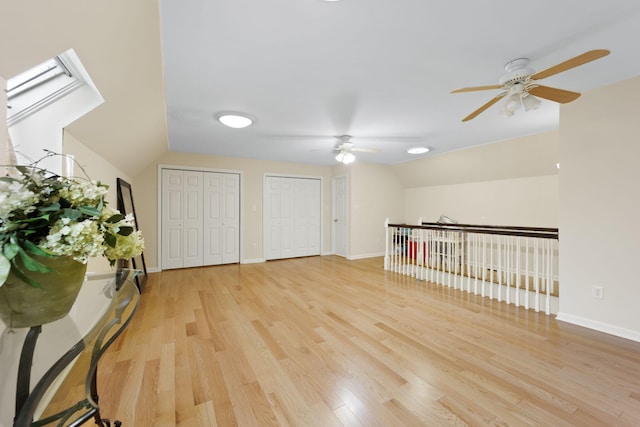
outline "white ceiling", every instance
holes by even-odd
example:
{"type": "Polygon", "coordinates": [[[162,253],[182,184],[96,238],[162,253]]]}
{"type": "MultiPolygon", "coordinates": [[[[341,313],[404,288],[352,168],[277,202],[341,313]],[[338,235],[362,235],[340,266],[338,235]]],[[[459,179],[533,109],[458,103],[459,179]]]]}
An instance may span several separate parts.
{"type": "Polygon", "coordinates": [[[592,49],[605,48],[612,51],[610,56],[544,80],[545,84],[579,92],[640,75],[640,2],[636,0],[539,0],[535,2],[508,0],[429,1],[425,0],[344,0],[330,3],[320,0],[111,0],[107,2],[22,0],[0,2],[0,75],[6,79],[73,47],[106,102],[68,127],[66,131],[133,177],[169,150],[334,165],[335,135],[353,134],[356,147],[380,148],[379,154],[357,153],[360,162],[397,163],[415,158],[403,152],[408,146],[424,144],[434,149],[429,155],[558,128],[558,106],[546,100],[540,110],[503,118],[498,104],[466,124],[459,121],[500,92],[496,91],[449,94],[452,89],[468,86],[496,84],[507,61],[525,56],[538,71],[592,49]],[[212,118],[220,110],[236,110],[255,115],[258,123],[241,131],[225,128],[212,118]]]}
{"type": "Polygon", "coordinates": [[[169,139],[171,150],[330,165],[335,163],[336,135],[351,134],[356,147],[381,148],[380,154],[356,154],[359,161],[393,164],[417,158],[404,152],[408,146],[425,145],[432,149],[430,155],[558,128],[559,105],[546,100],[536,112],[518,111],[512,119],[503,117],[497,104],[470,122],[462,123],[461,119],[498,94],[499,90],[456,94],[449,94],[450,90],[466,86],[497,84],[507,62],[520,57],[530,58],[530,64],[537,72],[591,49],[611,49],[611,55],[544,80],[545,85],[581,92],[640,74],[640,58],[637,41],[640,37],[640,3],[636,0],[601,1],[563,0],[513,1],[346,0],[330,2],[319,0],[228,0],[180,2],[161,0],[161,25],[169,139]],[[258,118],[254,126],[240,130],[226,128],[213,119],[215,114],[226,109],[248,113],[258,118]]]}

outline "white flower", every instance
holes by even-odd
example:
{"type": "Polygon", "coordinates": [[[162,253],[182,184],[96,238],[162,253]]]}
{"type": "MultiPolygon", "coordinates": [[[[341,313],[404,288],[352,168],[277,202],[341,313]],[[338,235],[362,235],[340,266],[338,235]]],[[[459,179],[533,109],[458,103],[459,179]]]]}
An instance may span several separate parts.
{"type": "Polygon", "coordinates": [[[34,205],[40,200],[37,195],[31,191],[21,182],[17,180],[12,179],[10,180],[0,180],[0,219],[5,220],[12,216],[12,211],[19,209],[25,213],[29,213],[36,209],[34,205]]]}

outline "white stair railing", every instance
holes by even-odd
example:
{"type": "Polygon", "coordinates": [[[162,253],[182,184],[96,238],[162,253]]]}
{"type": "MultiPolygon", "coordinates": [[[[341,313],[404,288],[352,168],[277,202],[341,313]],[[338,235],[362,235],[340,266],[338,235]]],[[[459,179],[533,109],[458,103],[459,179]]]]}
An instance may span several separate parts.
{"type": "Polygon", "coordinates": [[[385,223],[386,235],[384,269],[484,297],[551,314],[558,312],[558,229],[545,228],[480,226],[425,223],[421,225],[390,224],[388,219],[385,223]]]}

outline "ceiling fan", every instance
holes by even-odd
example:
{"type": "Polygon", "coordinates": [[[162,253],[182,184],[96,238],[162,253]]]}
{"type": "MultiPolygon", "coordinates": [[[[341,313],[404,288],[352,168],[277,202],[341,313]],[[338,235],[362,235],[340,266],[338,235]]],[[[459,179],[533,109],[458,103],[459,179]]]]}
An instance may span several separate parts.
{"type": "Polygon", "coordinates": [[[585,64],[603,57],[609,54],[610,50],[600,49],[589,51],[551,67],[537,73],[528,66],[528,58],[521,58],[511,61],[504,66],[506,74],[501,77],[498,85],[467,87],[454,90],[450,93],[457,93],[498,89],[503,91],[466,117],[461,120],[464,122],[473,119],[503,98],[507,99],[502,113],[510,117],[522,104],[527,111],[538,108],[541,102],[537,97],[560,103],[567,103],[573,101],[579,97],[581,93],[546,86],[539,84],[540,80],[585,64]]]}
{"type": "Polygon", "coordinates": [[[376,149],[355,147],[354,146],[353,142],[351,142],[352,136],[348,135],[342,135],[338,137],[341,143],[334,149],[338,152],[336,160],[345,164],[351,163],[355,160],[355,156],[353,152],[377,153],[381,150],[376,149]]]}

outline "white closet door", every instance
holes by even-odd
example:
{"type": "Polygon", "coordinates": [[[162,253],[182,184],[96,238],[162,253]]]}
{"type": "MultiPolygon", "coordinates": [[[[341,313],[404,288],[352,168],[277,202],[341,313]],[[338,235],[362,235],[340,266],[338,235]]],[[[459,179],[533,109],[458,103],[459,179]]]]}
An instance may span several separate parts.
{"type": "Polygon", "coordinates": [[[320,255],[321,251],[321,181],[317,179],[307,181],[307,190],[306,194],[308,210],[307,215],[308,229],[307,227],[308,237],[307,255],[320,255]]]}
{"type": "Polygon", "coordinates": [[[183,236],[182,231],[183,213],[182,209],[183,203],[183,172],[174,170],[162,169],[162,235],[162,268],[167,269],[179,268],[183,267],[183,236]]]}
{"type": "Polygon", "coordinates": [[[223,174],[217,173],[204,173],[204,218],[203,237],[204,241],[203,260],[203,265],[214,265],[222,263],[223,240],[222,238],[223,228],[223,174]]]}
{"type": "Polygon", "coordinates": [[[276,259],[293,257],[293,234],[294,236],[293,223],[293,202],[294,180],[291,178],[279,177],[266,177],[265,186],[265,239],[266,259],[276,259]]]}
{"type": "Polygon", "coordinates": [[[316,255],[320,253],[320,181],[317,179],[295,179],[294,202],[295,202],[294,219],[294,256],[303,256],[316,255]]]}
{"type": "Polygon", "coordinates": [[[289,258],[294,256],[294,238],[295,234],[294,221],[294,189],[295,179],[292,178],[280,177],[280,201],[281,205],[280,210],[280,258],[289,258]]]}
{"type": "Polygon", "coordinates": [[[203,266],[203,172],[193,171],[184,171],[184,186],[183,188],[184,200],[183,210],[184,214],[183,229],[184,241],[184,267],[203,266]]]}
{"type": "Polygon", "coordinates": [[[223,180],[222,184],[223,192],[223,208],[222,212],[223,220],[222,239],[223,243],[222,250],[222,263],[236,263],[240,261],[239,249],[240,233],[240,176],[237,174],[223,174],[223,180]]]}
{"type": "Polygon", "coordinates": [[[276,259],[312,255],[320,254],[320,219],[321,215],[320,196],[320,180],[312,179],[281,177],[265,177],[265,259],[276,259]]]}
{"type": "Polygon", "coordinates": [[[239,262],[240,258],[239,250],[240,206],[240,175],[231,173],[162,169],[162,268],[166,269],[239,262]]]}

